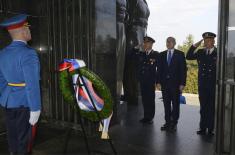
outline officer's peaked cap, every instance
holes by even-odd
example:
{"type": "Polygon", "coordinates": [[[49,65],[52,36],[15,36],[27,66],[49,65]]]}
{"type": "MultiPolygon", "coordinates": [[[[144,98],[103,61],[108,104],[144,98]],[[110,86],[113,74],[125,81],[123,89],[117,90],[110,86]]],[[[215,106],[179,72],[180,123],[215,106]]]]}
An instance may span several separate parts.
{"type": "Polygon", "coordinates": [[[154,43],[156,41],[154,39],[148,36],[146,36],[142,39],[146,42],[150,42],[154,43]]]}
{"type": "Polygon", "coordinates": [[[217,35],[211,32],[206,32],[202,34],[202,36],[204,39],[207,38],[215,38],[216,36],[217,35]]]}
{"type": "Polygon", "coordinates": [[[21,14],[17,15],[7,19],[0,23],[0,26],[7,29],[8,30],[10,30],[22,27],[23,26],[28,26],[27,17],[29,15],[24,14],[21,14]]]}

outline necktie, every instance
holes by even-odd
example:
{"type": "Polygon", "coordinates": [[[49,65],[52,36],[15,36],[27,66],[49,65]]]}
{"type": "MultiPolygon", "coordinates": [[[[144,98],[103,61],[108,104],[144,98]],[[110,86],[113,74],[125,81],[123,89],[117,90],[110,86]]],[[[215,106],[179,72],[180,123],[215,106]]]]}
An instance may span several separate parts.
{"type": "Polygon", "coordinates": [[[209,55],[210,54],[210,50],[208,48],[206,54],[209,55]]]}
{"type": "Polygon", "coordinates": [[[167,62],[169,67],[171,60],[172,56],[171,51],[172,50],[169,50],[168,55],[167,62]]]}
{"type": "Polygon", "coordinates": [[[149,55],[149,51],[145,51],[146,55],[149,55]]]}

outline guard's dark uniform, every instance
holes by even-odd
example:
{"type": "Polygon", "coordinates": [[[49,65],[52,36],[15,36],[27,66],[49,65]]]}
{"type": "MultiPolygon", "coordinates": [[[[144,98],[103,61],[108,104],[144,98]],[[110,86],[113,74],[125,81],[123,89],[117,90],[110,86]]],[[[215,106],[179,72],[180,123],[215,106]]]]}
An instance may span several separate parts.
{"type": "Polygon", "coordinates": [[[148,121],[150,121],[154,118],[155,112],[155,84],[158,80],[158,75],[157,71],[158,63],[158,57],[159,53],[157,51],[153,51],[153,50],[148,54],[145,52],[140,51],[138,50],[134,50],[135,55],[137,58],[137,67],[138,79],[140,83],[141,93],[142,97],[142,101],[144,110],[144,119],[148,121]]]}
{"type": "Polygon", "coordinates": [[[191,46],[186,56],[186,59],[191,60],[197,60],[199,69],[198,72],[198,86],[200,105],[200,113],[201,117],[200,122],[200,129],[203,130],[213,131],[214,127],[214,123],[215,105],[215,95],[216,75],[216,67],[217,51],[216,47],[210,54],[207,54],[207,50],[205,49],[200,49],[196,52],[195,53],[193,52],[197,49],[196,48],[195,46],[191,46]]]}

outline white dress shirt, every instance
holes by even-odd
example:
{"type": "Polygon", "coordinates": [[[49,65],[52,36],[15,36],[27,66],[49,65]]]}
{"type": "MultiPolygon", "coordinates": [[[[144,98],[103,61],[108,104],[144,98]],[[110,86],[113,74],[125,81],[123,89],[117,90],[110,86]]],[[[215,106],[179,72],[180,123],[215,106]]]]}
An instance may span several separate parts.
{"type": "Polygon", "coordinates": [[[209,54],[207,49],[207,53],[205,53],[210,55],[214,50],[214,47],[209,49],[209,54]]]}

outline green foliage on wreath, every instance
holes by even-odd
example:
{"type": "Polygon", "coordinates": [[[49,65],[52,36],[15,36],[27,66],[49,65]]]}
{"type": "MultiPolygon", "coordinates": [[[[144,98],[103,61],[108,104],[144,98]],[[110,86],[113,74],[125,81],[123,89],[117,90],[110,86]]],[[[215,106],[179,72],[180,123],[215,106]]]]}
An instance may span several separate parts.
{"type": "Polygon", "coordinates": [[[81,75],[85,77],[92,82],[93,87],[101,98],[104,100],[104,106],[101,111],[98,111],[99,115],[100,116],[98,117],[96,112],[92,111],[88,111],[80,110],[77,104],[76,101],[75,97],[73,93],[72,78],[71,78],[74,74],[78,73],[78,70],[71,72],[66,71],[68,70],[61,71],[59,74],[59,81],[60,89],[64,98],[65,102],[66,102],[75,107],[79,109],[82,117],[84,117],[92,121],[99,121],[99,117],[102,119],[109,117],[111,115],[113,108],[113,102],[111,94],[109,89],[106,85],[101,79],[100,77],[99,77],[94,73],[88,70],[88,69],[84,67],[79,69],[81,75]]]}

